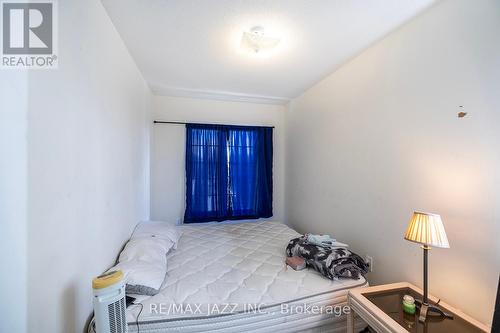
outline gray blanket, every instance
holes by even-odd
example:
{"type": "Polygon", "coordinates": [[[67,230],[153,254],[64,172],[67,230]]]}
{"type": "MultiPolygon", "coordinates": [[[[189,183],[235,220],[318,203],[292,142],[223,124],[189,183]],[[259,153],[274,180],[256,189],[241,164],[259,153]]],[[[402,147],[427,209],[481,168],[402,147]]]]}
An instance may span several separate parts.
{"type": "Polygon", "coordinates": [[[308,243],[306,236],[291,239],[286,249],[287,256],[297,256],[303,258],[308,266],[313,268],[324,276],[330,279],[344,278],[359,279],[361,275],[367,274],[369,268],[365,261],[358,255],[345,248],[333,248],[320,246],[308,243]]]}

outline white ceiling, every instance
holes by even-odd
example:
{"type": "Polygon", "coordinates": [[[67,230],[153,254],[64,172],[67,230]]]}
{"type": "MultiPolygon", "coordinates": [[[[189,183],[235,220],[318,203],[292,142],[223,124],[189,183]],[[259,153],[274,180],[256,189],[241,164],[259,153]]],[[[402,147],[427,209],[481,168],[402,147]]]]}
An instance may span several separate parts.
{"type": "Polygon", "coordinates": [[[295,97],[333,71],[346,61],[432,4],[436,0],[101,0],[152,90],[158,94],[272,102],[282,102],[295,97]],[[267,33],[281,36],[281,41],[277,48],[267,55],[257,55],[244,51],[239,47],[242,33],[257,25],[263,26],[267,33]]]}

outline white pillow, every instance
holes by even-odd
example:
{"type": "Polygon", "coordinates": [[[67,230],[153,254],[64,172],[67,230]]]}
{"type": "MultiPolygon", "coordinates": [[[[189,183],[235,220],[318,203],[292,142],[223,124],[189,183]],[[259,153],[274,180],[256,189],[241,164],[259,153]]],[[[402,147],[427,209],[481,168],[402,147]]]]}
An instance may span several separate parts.
{"type": "Polygon", "coordinates": [[[154,265],[148,262],[138,261],[128,261],[124,262],[120,262],[110,270],[121,270],[124,272],[126,281],[126,294],[136,294],[152,296],[156,295],[158,293],[166,274],[166,266],[162,266],[154,265]]]}
{"type": "Polygon", "coordinates": [[[126,277],[126,293],[152,296],[157,294],[165,278],[167,267],[167,263],[166,254],[173,248],[175,249],[181,234],[180,228],[176,227],[175,224],[164,222],[140,222],[133,233],[132,236],[121,253],[118,260],[118,264],[108,271],[121,269],[126,277]]]}
{"type": "Polygon", "coordinates": [[[181,228],[171,222],[151,221],[145,221],[138,224],[132,235],[132,239],[136,238],[140,238],[154,236],[163,239],[167,239],[171,240],[174,244],[174,249],[176,249],[178,241],[182,234],[181,228]]]}
{"type": "Polygon", "coordinates": [[[175,244],[171,241],[150,236],[149,238],[133,238],[129,240],[119,257],[119,262],[134,261],[138,261],[149,262],[153,264],[159,264],[166,265],[166,255],[173,246],[175,244]]]}

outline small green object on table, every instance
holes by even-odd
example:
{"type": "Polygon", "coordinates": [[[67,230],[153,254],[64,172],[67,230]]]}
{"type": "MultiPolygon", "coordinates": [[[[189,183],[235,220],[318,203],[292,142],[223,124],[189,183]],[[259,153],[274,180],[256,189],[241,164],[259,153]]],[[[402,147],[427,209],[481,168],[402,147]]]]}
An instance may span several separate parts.
{"type": "Polygon", "coordinates": [[[411,315],[415,314],[416,310],[415,301],[413,297],[409,295],[405,295],[402,302],[403,310],[406,313],[411,315]]]}

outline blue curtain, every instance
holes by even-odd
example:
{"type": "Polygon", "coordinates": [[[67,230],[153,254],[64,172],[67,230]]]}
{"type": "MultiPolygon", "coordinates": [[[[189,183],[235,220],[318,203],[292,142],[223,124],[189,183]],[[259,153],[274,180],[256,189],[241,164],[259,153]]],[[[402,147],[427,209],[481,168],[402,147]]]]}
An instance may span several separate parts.
{"type": "Polygon", "coordinates": [[[186,150],[186,208],[184,222],[197,222],[218,221],[223,220],[227,213],[227,202],[226,198],[227,186],[227,153],[225,153],[227,138],[226,134],[223,129],[217,126],[201,125],[187,125],[186,150]]]}
{"type": "Polygon", "coordinates": [[[184,223],[247,219],[254,219],[272,216],[273,183],[272,174],[273,147],[272,134],[272,128],[262,127],[228,126],[187,124],[186,155],[186,207],[184,223]]]}

